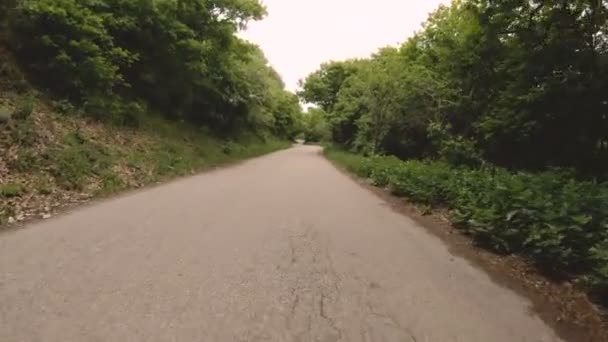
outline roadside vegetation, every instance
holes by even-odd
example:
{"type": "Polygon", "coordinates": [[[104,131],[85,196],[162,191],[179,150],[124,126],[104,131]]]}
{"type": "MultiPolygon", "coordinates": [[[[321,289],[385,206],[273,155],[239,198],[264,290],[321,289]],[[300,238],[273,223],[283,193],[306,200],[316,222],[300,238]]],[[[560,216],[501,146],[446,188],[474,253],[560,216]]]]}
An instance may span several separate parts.
{"type": "Polygon", "coordinates": [[[608,86],[608,4],[603,1],[520,1],[454,0],[451,5],[439,7],[416,34],[400,46],[383,48],[367,59],[328,62],[301,82],[300,96],[305,101],[316,104],[321,110],[334,148],[326,150],[329,158],[398,195],[428,207],[448,207],[453,222],[481,245],[500,253],[514,253],[525,256],[548,274],[571,280],[589,291],[599,302],[608,303],[608,86]]]}
{"type": "Polygon", "coordinates": [[[501,168],[490,167],[481,169],[457,167],[442,161],[401,160],[388,156],[368,157],[330,148],[326,152],[327,157],[361,177],[369,179],[377,186],[388,188],[392,194],[403,197],[426,208],[449,208],[451,221],[480,245],[502,254],[516,253],[527,257],[549,276],[559,279],[569,279],[589,289],[597,299],[606,303],[608,287],[608,241],[607,237],[608,209],[608,183],[598,184],[592,181],[575,181],[569,175],[556,172],[530,173],[522,172],[513,173],[501,168]]]}
{"type": "Polygon", "coordinates": [[[301,131],[302,112],[297,95],[285,90],[284,84],[258,47],[237,37],[237,33],[251,21],[263,18],[265,9],[258,0],[225,1],[175,0],[138,1],[124,0],[7,0],[0,3],[0,224],[23,220],[29,217],[48,217],[55,208],[124,189],[137,187],[283,148],[301,131]]]}

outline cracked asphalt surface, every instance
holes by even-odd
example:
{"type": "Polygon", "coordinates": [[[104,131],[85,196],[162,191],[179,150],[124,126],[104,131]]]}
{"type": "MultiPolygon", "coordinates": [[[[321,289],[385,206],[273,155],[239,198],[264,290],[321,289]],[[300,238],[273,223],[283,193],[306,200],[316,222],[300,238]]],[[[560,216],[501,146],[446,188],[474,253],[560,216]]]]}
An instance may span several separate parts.
{"type": "Polygon", "coordinates": [[[379,198],[340,172],[321,156],[319,147],[299,146],[240,164],[101,202],[52,219],[0,235],[0,341],[400,341],[484,341],[560,341],[553,331],[531,312],[529,301],[492,282],[490,278],[465,260],[451,255],[446,246],[414,221],[395,212],[379,198]]]}

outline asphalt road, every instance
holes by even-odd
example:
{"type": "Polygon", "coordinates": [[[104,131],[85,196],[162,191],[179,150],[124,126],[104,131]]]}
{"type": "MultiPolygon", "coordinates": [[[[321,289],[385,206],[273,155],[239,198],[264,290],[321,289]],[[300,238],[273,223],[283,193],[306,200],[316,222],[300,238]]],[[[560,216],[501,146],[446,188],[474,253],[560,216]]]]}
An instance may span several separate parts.
{"type": "Polygon", "coordinates": [[[379,198],[340,172],[320,156],[317,147],[300,146],[230,167],[104,201],[46,221],[0,235],[0,341],[147,341],[417,341],[495,341],[559,341],[554,332],[531,312],[529,301],[492,282],[489,277],[463,259],[451,255],[444,244],[410,219],[395,212],[379,198]]]}

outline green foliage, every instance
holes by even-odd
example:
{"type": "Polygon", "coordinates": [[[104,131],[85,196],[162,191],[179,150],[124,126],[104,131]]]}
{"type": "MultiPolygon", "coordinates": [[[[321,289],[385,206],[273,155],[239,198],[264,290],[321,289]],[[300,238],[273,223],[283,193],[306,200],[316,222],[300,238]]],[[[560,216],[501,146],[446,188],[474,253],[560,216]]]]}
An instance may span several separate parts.
{"type": "Polygon", "coordinates": [[[94,11],[96,1],[52,0],[21,1],[12,22],[12,45],[31,71],[39,74],[40,81],[57,93],[62,95],[83,96],[87,94],[110,93],[115,87],[126,84],[120,68],[125,68],[135,61],[136,56],[128,51],[116,45],[102,14],[94,11]]]}
{"type": "Polygon", "coordinates": [[[556,172],[548,172],[537,174],[509,172],[503,169],[472,169],[455,167],[443,162],[417,161],[401,161],[393,157],[364,157],[335,150],[327,150],[327,156],[360,176],[372,179],[376,185],[389,187],[394,194],[406,197],[413,202],[434,206],[447,206],[451,211],[453,221],[478,242],[497,252],[522,254],[535,261],[543,270],[564,276],[574,275],[586,279],[590,287],[597,289],[608,287],[608,275],[606,266],[608,259],[608,184],[572,180],[569,176],[556,172]]]}
{"type": "Polygon", "coordinates": [[[298,94],[301,98],[307,102],[318,104],[325,112],[331,112],[337,101],[338,95],[345,81],[356,72],[358,65],[356,60],[342,62],[332,62],[321,65],[320,70],[310,75],[304,80],[299,82],[302,89],[298,94]]]}
{"type": "Polygon", "coordinates": [[[30,94],[22,95],[18,100],[16,107],[11,117],[12,119],[19,120],[24,120],[28,118],[33,112],[35,107],[35,100],[34,96],[30,94]]]}
{"type": "Polygon", "coordinates": [[[222,148],[222,152],[227,155],[236,154],[237,154],[242,151],[242,146],[239,145],[232,141],[229,141],[225,143],[222,148]]]}
{"type": "Polygon", "coordinates": [[[285,149],[291,146],[290,142],[282,140],[274,139],[270,139],[272,140],[267,140],[262,143],[247,143],[246,148],[242,149],[241,153],[240,153],[232,158],[238,158],[234,160],[259,156],[280,150],[285,149]]]}
{"type": "Polygon", "coordinates": [[[32,116],[28,116],[25,120],[17,121],[14,127],[10,131],[11,138],[13,143],[18,146],[23,146],[27,147],[33,145],[37,136],[36,131],[35,122],[32,116]]]}
{"type": "Polygon", "coordinates": [[[298,97],[294,94],[283,91],[282,90],[281,95],[277,96],[276,108],[274,111],[274,133],[278,136],[288,138],[293,140],[297,134],[302,131],[302,109],[300,105],[298,97]]]}
{"type": "Polygon", "coordinates": [[[8,184],[4,184],[0,185],[0,198],[8,198],[21,196],[25,191],[25,189],[21,184],[9,183],[8,184]]]}
{"type": "Polygon", "coordinates": [[[483,166],[484,162],[474,144],[474,142],[461,136],[455,136],[450,133],[451,125],[446,125],[439,122],[431,122],[428,127],[428,136],[437,151],[439,158],[453,165],[461,165],[473,167],[483,166]]]}
{"type": "Polygon", "coordinates": [[[52,161],[52,171],[58,183],[66,189],[75,190],[83,190],[87,182],[88,178],[94,175],[100,175],[107,171],[111,166],[111,153],[104,147],[88,139],[78,132],[67,134],[64,138],[63,145],[57,147],[51,152],[50,157],[52,161]]]}
{"type": "Polygon", "coordinates": [[[607,170],[605,143],[608,130],[608,121],[605,115],[608,95],[605,91],[608,78],[606,22],[608,17],[608,4],[604,1],[578,0],[565,3],[561,1],[499,2],[482,1],[477,10],[479,14],[483,41],[488,42],[486,49],[493,54],[487,73],[494,85],[485,90],[487,98],[480,102],[483,108],[473,126],[488,158],[500,164],[519,167],[542,167],[548,165],[572,166],[597,175],[607,170]]]}
{"type": "Polygon", "coordinates": [[[19,2],[9,18],[0,18],[3,24],[8,24],[10,46],[29,78],[62,99],[67,99],[95,118],[122,125],[137,126],[147,119],[148,110],[161,113],[172,120],[183,120],[213,128],[218,134],[233,135],[245,131],[267,132],[282,137],[295,136],[301,109],[296,97],[284,89],[284,85],[259,48],[239,38],[236,33],[250,21],[262,18],[266,11],[258,0],[220,1],[186,0],[24,0],[19,2]]]}
{"type": "Polygon", "coordinates": [[[168,122],[159,118],[152,120],[147,120],[141,128],[154,137],[154,143],[149,146],[132,149],[123,157],[130,168],[135,170],[140,182],[149,182],[172,177],[186,175],[217,165],[260,155],[288,147],[289,143],[284,140],[272,137],[264,138],[256,135],[242,134],[233,137],[227,140],[215,137],[207,129],[201,129],[186,123],[168,122]]]}
{"type": "Polygon", "coordinates": [[[327,126],[325,117],[326,113],[322,109],[316,108],[310,108],[307,112],[303,114],[303,123],[304,139],[306,142],[310,142],[314,143],[326,141],[330,138],[330,134],[328,126],[327,126]]]}
{"type": "Polygon", "coordinates": [[[78,111],[78,110],[74,104],[73,104],[67,100],[58,100],[60,101],[55,101],[52,103],[54,111],[60,114],[65,115],[75,115],[78,111]]]}
{"type": "Polygon", "coordinates": [[[36,170],[39,165],[39,160],[32,149],[23,147],[19,150],[16,159],[9,164],[9,167],[13,170],[19,172],[24,172],[36,170]]]}
{"type": "Polygon", "coordinates": [[[126,187],[125,183],[120,176],[110,171],[106,171],[101,174],[101,189],[99,190],[99,194],[104,195],[118,192],[126,187]]]}
{"type": "Polygon", "coordinates": [[[154,173],[162,177],[174,175],[179,175],[185,172],[191,172],[195,170],[195,164],[194,159],[186,155],[186,147],[180,143],[174,142],[166,142],[159,146],[154,152],[155,169],[154,173]]]}
{"type": "MultiPolygon", "coordinates": [[[[117,125],[132,127],[137,127],[145,117],[147,108],[144,102],[125,101],[119,98],[113,97],[106,97],[94,96],[86,99],[83,105],[83,110],[89,115],[97,119],[104,120],[117,125]]],[[[64,110],[70,110],[69,106],[63,105],[61,109],[64,110]]]]}
{"type": "Polygon", "coordinates": [[[480,158],[497,165],[524,170],[545,170],[554,167],[573,167],[582,175],[604,177],[608,169],[608,80],[608,3],[604,1],[578,0],[574,1],[524,1],[456,0],[449,6],[440,6],[429,18],[421,31],[397,48],[384,48],[368,59],[326,63],[302,82],[299,94],[304,101],[316,104],[325,110],[334,142],[366,154],[387,153],[403,158],[439,157],[467,164],[476,164],[480,158]],[[444,122],[450,125],[453,137],[438,144],[426,134],[431,122],[444,122]]]}

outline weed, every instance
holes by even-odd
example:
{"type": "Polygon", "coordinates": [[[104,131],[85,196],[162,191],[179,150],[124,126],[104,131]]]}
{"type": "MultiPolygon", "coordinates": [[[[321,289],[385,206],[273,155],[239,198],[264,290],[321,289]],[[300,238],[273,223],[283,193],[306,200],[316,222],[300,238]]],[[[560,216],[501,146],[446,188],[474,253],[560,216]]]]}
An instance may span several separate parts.
{"type": "Polygon", "coordinates": [[[53,102],[53,107],[56,112],[63,115],[72,115],[76,113],[77,109],[72,103],[67,100],[59,100],[61,101],[57,101],[53,102]]]}
{"type": "Polygon", "coordinates": [[[138,127],[146,114],[147,109],[145,103],[139,102],[127,101],[118,97],[112,96],[92,96],[86,98],[83,108],[86,114],[96,119],[111,123],[119,126],[138,127]]]}
{"type": "Polygon", "coordinates": [[[120,177],[120,176],[115,173],[110,171],[107,171],[101,174],[102,187],[99,191],[99,194],[104,195],[114,193],[125,188],[126,184],[120,177]]]}
{"type": "Polygon", "coordinates": [[[33,149],[25,147],[19,150],[18,154],[16,159],[9,164],[9,167],[14,170],[19,172],[36,171],[39,167],[39,160],[35,154],[33,149]]]}
{"type": "Polygon", "coordinates": [[[15,145],[24,146],[32,146],[35,142],[37,138],[35,122],[31,116],[22,121],[18,121],[16,125],[10,130],[10,135],[12,140],[15,145]]]}
{"type": "Polygon", "coordinates": [[[34,110],[35,106],[35,97],[30,94],[24,94],[18,99],[16,107],[12,115],[12,119],[17,120],[25,120],[30,117],[34,110]]]}
{"type": "Polygon", "coordinates": [[[48,178],[44,177],[38,180],[35,186],[37,192],[41,195],[49,195],[53,193],[53,184],[48,178]]]}
{"type": "Polygon", "coordinates": [[[232,141],[228,141],[226,142],[225,142],[222,148],[222,152],[227,155],[238,155],[238,154],[243,152],[243,147],[240,145],[232,141]]]}
{"type": "Polygon", "coordinates": [[[154,152],[153,159],[155,163],[155,173],[161,176],[174,175],[178,175],[180,170],[185,167],[186,160],[183,152],[183,148],[180,144],[164,142],[154,152]]]}
{"type": "Polygon", "coordinates": [[[10,183],[6,184],[0,185],[0,197],[7,198],[18,197],[25,193],[25,189],[21,184],[13,183],[10,183]]]}
{"type": "Polygon", "coordinates": [[[67,189],[78,190],[82,190],[86,183],[87,178],[93,175],[100,174],[111,166],[112,159],[108,150],[97,144],[87,139],[78,132],[74,132],[64,136],[64,145],[54,149],[51,154],[51,158],[53,162],[53,173],[60,185],[67,189]]]}

